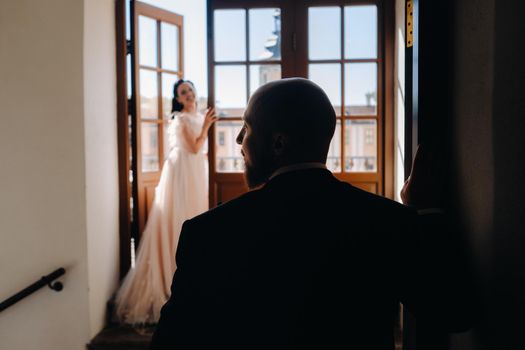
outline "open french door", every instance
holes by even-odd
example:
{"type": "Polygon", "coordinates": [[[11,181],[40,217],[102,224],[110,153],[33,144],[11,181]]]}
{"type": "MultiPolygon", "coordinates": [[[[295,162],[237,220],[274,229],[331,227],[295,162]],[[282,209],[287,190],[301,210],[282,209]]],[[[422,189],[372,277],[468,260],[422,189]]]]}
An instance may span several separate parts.
{"type": "Polygon", "coordinates": [[[160,178],[163,163],[168,154],[166,131],[167,123],[170,117],[172,93],[174,83],[184,76],[183,47],[183,16],[134,0],[117,0],[115,4],[117,51],[117,97],[119,160],[120,253],[120,276],[123,277],[129,269],[133,255],[132,242],[137,247],[153,202],[154,192],[160,178]]]}
{"type": "Polygon", "coordinates": [[[272,80],[296,76],[308,78],[319,84],[329,95],[337,115],[337,127],[329,152],[327,166],[340,179],[371,192],[393,198],[393,89],[392,81],[393,59],[393,1],[350,1],[320,0],[298,1],[252,0],[208,0],[208,53],[209,105],[215,106],[222,119],[215,124],[210,133],[210,206],[229,200],[246,191],[242,176],[243,162],[235,138],[242,125],[241,119],[249,97],[259,86],[272,80]]]}
{"type": "Polygon", "coordinates": [[[134,39],[133,43],[135,56],[133,68],[135,78],[134,93],[135,99],[134,112],[135,147],[133,149],[133,174],[135,174],[136,198],[133,203],[137,217],[137,230],[135,239],[136,245],[144,228],[152,205],[156,186],[160,178],[163,163],[168,154],[166,131],[171,112],[173,91],[173,87],[176,81],[183,77],[183,16],[136,1],[134,5],[133,13],[134,27],[134,39]]]}

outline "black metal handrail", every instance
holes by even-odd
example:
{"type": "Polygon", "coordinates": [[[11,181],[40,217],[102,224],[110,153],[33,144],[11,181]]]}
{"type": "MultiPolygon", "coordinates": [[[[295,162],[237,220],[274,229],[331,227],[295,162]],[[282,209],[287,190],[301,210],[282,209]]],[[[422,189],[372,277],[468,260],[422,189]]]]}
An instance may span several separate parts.
{"type": "Polygon", "coordinates": [[[65,274],[65,268],[60,268],[47,275],[42,277],[41,279],[22,290],[4,301],[0,303],[0,312],[1,312],[26,297],[43,287],[47,285],[50,288],[58,292],[63,289],[63,283],[56,281],[58,282],[51,283],[61,276],[65,274]]]}

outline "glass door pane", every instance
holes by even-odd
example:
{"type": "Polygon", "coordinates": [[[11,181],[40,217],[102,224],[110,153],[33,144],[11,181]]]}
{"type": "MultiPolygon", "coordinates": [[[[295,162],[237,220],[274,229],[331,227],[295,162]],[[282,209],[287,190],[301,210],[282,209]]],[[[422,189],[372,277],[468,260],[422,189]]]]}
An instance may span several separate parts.
{"type": "Polygon", "coordinates": [[[162,68],[175,71],[179,71],[179,30],[177,26],[165,22],[161,22],[161,56],[162,68]]]}
{"type": "Polygon", "coordinates": [[[320,63],[318,64],[309,64],[308,77],[322,88],[328,96],[333,105],[337,115],[341,115],[341,107],[342,103],[341,99],[342,93],[341,70],[341,64],[337,63],[320,63]]]}
{"type": "Polygon", "coordinates": [[[247,101],[247,86],[246,82],[247,76],[245,65],[225,65],[215,67],[215,104],[219,117],[242,117],[247,101]]]}
{"type": "Polygon", "coordinates": [[[249,9],[249,35],[250,61],[267,60],[281,60],[281,22],[280,18],[281,12],[279,8],[270,8],[266,9],[249,9]]]}
{"type": "Polygon", "coordinates": [[[356,115],[375,116],[377,113],[377,63],[347,63],[345,66],[345,115],[356,115]]]}
{"type": "Polygon", "coordinates": [[[337,120],[336,127],[330,146],[327,158],[326,164],[327,168],[333,172],[341,172],[341,120],[337,120]]]}
{"type": "Polygon", "coordinates": [[[162,115],[164,120],[169,120],[171,115],[172,104],[172,100],[174,95],[174,84],[179,80],[179,76],[174,74],[168,73],[161,73],[162,87],[162,115]]]}
{"type": "Polygon", "coordinates": [[[243,159],[241,155],[241,146],[236,143],[236,138],[242,128],[243,122],[241,121],[220,121],[216,122],[215,132],[216,144],[215,149],[216,165],[216,172],[243,172],[243,159]]]}
{"type": "Polygon", "coordinates": [[[158,145],[159,147],[158,136],[158,125],[154,123],[143,122],[141,128],[141,143],[142,165],[142,172],[155,172],[160,170],[159,152],[158,145]]]}
{"type": "Polygon", "coordinates": [[[250,65],[250,95],[254,93],[257,88],[269,82],[281,79],[281,65],[275,64],[267,64],[265,65],[250,65]]]}
{"type": "Polygon", "coordinates": [[[310,60],[339,59],[341,58],[341,7],[310,7],[308,10],[308,56],[310,60]]]}
{"type": "Polygon", "coordinates": [[[159,96],[158,89],[157,72],[146,69],[140,69],[140,113],[141,119],[158,119],[159,115],[158,106],[158,98],[159,96]]]}
{"type": "Polygon", "coordinates": [[[375,119],[365,120],[364,118],[360,120],[347,120],[345,123],[345,172],[377,172],[377,124],[375,119]]]}
{"type": "Polygon", "coordinates": [[[214,57],[215,61],[242,61],[246,60],[246,11],[241,9],[236,9],[234,10],[216,10],[214,13],[214,57]]]}
{"type": "Polygon", "coordinates": [[[138,22],[139,40],[139,61],[141,66],[157,67],[157,57],[158,52],[157,41],[157,24],[156,20],[145,16],[139,16],[138,22]]]}
{"type": "Polygon", "coordinates": [[[377,58],[377,45],[378,41],[377,28],[377,7],[374,5],[365,5],[363,6],[347,6],[344,8],[345,24],[344,32],[345,38],[345,59],[352,59],[377,58]]]}

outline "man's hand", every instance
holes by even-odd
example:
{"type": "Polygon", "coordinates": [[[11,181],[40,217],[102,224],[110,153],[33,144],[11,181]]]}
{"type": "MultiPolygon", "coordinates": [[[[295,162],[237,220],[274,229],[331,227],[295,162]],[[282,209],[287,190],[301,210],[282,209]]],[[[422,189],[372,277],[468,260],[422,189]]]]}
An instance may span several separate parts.
{"type": "Polygon", "coordinates": [[[439,208],[443,206],[444,192],[444,187],[443,170],[441,162],[433,156],[430,150],[425,147],[418,145],[412,166],[411,173],[405,182],[400,194],[402,201],[405,205],[413,206],[419,209],[432,208],[439,208]]]}

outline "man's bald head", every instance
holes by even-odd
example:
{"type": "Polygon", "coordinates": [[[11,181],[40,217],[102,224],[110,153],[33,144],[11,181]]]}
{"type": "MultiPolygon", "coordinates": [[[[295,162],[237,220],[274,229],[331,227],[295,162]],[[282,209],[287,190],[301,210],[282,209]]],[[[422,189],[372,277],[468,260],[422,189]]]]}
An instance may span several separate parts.
{"type": "Polygon", "coordinates": [[[289,78],[270,82],[260,87],[250,98],[249,105],[250,112],[246,116],[249,122],[267,132],[285,134],[288,138],[289,156],[295,158],[298,162],[305,161],[320,161],[325,162],[329,146],[334,133],[336,121],[335,112],[327,95],[320,87],[308,79],[300,78],[289,78]]]}
{"type": "Polygon", "coordinates": [[[335,128],[336,118],[334,110],[327,96],[320,87],[307,79],[299,78],[290,78],[271,82],[260,87],[251,97],[244,115],[244,126],[237,138],[237,143],[242,145],[242,152],[245,163],[245,175],[248,185],[253,188],[267,181],[271,174],[280,167],[293,164],[307,162],[320,162],[325,163],[329,147],[335,128]]]}

